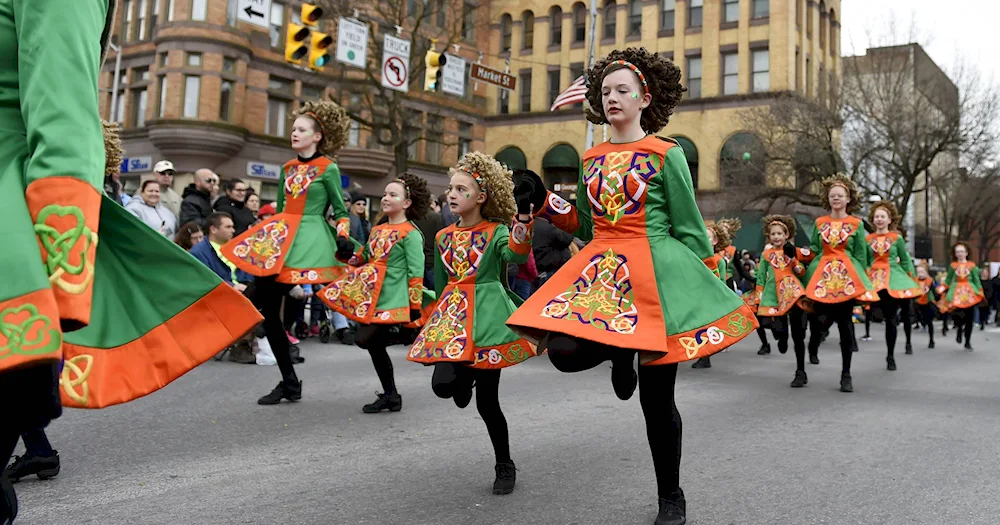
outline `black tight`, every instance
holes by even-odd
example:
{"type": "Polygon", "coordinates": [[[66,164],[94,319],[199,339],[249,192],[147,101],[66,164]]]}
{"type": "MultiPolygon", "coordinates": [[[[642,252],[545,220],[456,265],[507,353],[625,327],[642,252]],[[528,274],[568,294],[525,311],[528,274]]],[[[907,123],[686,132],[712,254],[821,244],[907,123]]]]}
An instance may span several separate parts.
{"type": "Polygon", "coordinates": [[[56,453],[52,448],[44,429],[39,428],[25,431],[21,435],[24,444],[28,455],[42,457],[51,457],[56,453]]]}
{"type": "Polygon", "coordinates": [[[977,307],[972,307],[968,308],[963,308],[952,310],[952,316],[955,322],[954,326],[956,331],[959,333],[959,339],[964,333],[965,341],[968,345],[970,342],[974,321],[974,309],[977,307]]]}
{"type": "Polygon", "coordinates": [[[934,311],[932,305],[929,303],[922,305],[917,305],[917,308],[920,318],[922,324],[927,327],[930,342],[933,343],[934,339],[934,311]]]}
{"type": "Polygon", "coordinates": [[[495,453],[497,463],[511,462],[510,452],[508,426],[504,415],[499,404],[498,393],[501,370],[481,370],[454,363],[435,363],[432,379],[432,389],[439,398],[452,398],[459,390],[475,387],[477,409],[487,428],[495,453]]]}
{"type": "Polygon", "coordinates": [[[856,345],[854,334],[852,318],[853,312],[853,301],[834,304],[816,303],[816,313],[809,316],[810,330],[809,351],[814,354],[818,349],[824,328],[836,324],[840,337],[840,345],[842,356],[842,370],[843,374],[849,374],[853,352],[856,345]]]}
{"type": "MultiPolygon", "coordinates": [[[[897,328],[898,316],[901,302],[890,296],[887,290],[880,290],[878,293],[880,298],[879,303],[883,316],[883,320],[885,327],[887,350],[887,356],[893,357],[897,337],[898,333],[897,328]]],[[[909,342],[909,336],[906,341],[909,342]]]]}
{"type": "Polygon", "coordinates": [[[766,332],[765,328],[763,326],[759,326],[756,331],[761,341],[762,345],[767,345],[769,344],[767,339],[766,332]]]}
{"type": "Polygon", "coordinates": [[[264,318],[263,324],[267,340],[275,357],[284,383],[297,384],[299,380],[295,372],[289,351],[289,342],[282,323],[280,314],[283,300],[293,286],[289,284],[277,282],[275,277],[257,277],[245,293],[264,318]]]}
{"type": "Polygon", "coordinates": [[[796,360],[797,371],[804,370],[806,346],[805,343],[806,317],[806,313],[795,305],[786,316],[771,318],[772,330],[778,342],[779,350],[783,348],[787,349],[789,334],[790,331],[793,343],[796,360]]]}
{"type": "MultiPolygon", "coordinates": [[[[658,496],[666,498],[676,498],[679,491],[679,470],[682,448],[682,421],[675,402],[674,391],[678,364],[638,367],[638,382],[640,402],[645,420],[648,440],[652,456],[657,482],[658,496]]],[[[626,365],[634,359],[635,351],[604,345],[568,336],[552,334],[542,346],[547,347],[550,360],[557,369],[564,372],[576,372],[593,368],[608,360],[612,360],[616,366],[626,365]]]]}
{"type": "Polygon", "coordinates": [[[358,325],[355,341],[358,346],[369,351],[374,367],[382,386],[385,395],[397,394],[394,378],[393,366],[387,352],[387,346],[393,342],[390,338],[390,325],[378,324],[358,325]]]}

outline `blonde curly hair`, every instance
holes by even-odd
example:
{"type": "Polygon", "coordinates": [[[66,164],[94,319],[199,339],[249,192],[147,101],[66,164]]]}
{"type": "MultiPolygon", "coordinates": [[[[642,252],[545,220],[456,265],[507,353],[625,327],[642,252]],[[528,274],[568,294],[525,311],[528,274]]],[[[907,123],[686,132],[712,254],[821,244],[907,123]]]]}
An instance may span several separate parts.
{"type": "Polygon", "coordinates": [[[846,212],[851,215],[858,210],[861,206],[859,191],[857,185],[846,175],[842,173],[838,173],[822,179],[822,184],[824,189],[820,197],[820,204],[827,210],[832,210],[829,200],[829,191],[835,186],[842,186],[848,190],[850,202],[847,205],[846,212]]]}
{"type": "Polygon", "coordinates": [[[872,225],[874,225],[874,216],[876,211],[883,208],[888,214],[890,221],[888,228],[891,231],[897,228],[901,218],[897,208],[891,201],[880,201],[873,204],[872,203],[868,218],[872,225]]]}
{"type": "Polygon", "coordinates": [[[118,124],[102,120],[102,128],[105,153],[106,157],[105,162],[105,176],[112,176],[118,173],[120,170],[124,152],[121,143],[118,124]]]}
{"type": "Polygon", "coordinates": [[[512,178],[512,171],[491,156],[482,152],[474,151],[466,154],[449,171],[449,178],[460,172],[473,175],[478,174],[482,179],[482,186],[486,194],[486,200],[481,209],[481,214],[485,219],[507,225],[512,222],[516,211],[516,205],[513,193],[514,186],[512,178]]]}
{"type": "Polygon", "coordinates": [[[741,220],[734,218],[726,218],[717,220],[712,224],[705,227],[716,235],[716,242],[712,249],[716,252],[720,252],[730,245],[736,233],[741,229],[742,225],[741,220]]]}
{"type": "Polygon", "coordinates": [[[769,235],[770,227],[775,224],[780,224],[785,228],[789,241],[793,240],[796,234],[797,228],[796,223],[793,217],[787,215],[771,214],[764,217],[762,221],[763,225],[763,232],[766,239],[769,235]]]}
{"type": "Polygon", "coordinates": [[[303,116],[309,118],[315,122],[323,138],[319,145],[318,150],[325,155],[332,155],[347,144],[349,135],[350,119],[346,110],[337,103],[330,101],[309,101],[302,104],[298,111],[293,116],[293,120],[303,116]]]}

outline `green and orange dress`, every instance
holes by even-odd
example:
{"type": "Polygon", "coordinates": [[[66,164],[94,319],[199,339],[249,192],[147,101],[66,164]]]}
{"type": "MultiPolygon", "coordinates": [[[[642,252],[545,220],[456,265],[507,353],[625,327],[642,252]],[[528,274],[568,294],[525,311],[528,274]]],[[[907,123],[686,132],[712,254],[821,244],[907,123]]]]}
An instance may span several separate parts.
{"type": "Polygon", "coordinates": [[[516,223],[510,228],[497,222],[483,221],[475,225],[463,228],[453,223],[437,233],[435,241],[435,279],[438,301],[407,355],[408,360],[429,365],[443,362],[461,364],[478,369],[499,369],[517,364],[537,355],[536,347],[503,324],[523,301],[507,287],[507,264],[525,264],[530,253],[533,224],[516,223]]]}
{"type": "Polygon", "coordinates": [[[278,282],[292,284],[325,284],[337,279],[347,271],[347,265],[336,258],[337,245],[336,237],[349,238],[349,219],[343,199],[340,174],[336,163],[328,157],[318,155],[311,159],[293,159],[282,167],[280,179],[281,187],[276,206],[278,213],[252,227],[222,247],[223,255],[241,270],[258,277],[274,276],[278,282]],[[335,229],[329,226],[325,218],[326,211],[331,205],[336,223],[335,229]]]}
{"type": "Polygon", "coordinates": [[[423,235],[410,221],[397,224],[384,223],[374,227],[371,231],[367,245],[351,259],[350,264],[356,266],[321,290],[317,296],[332,309],[357,322],[364,324],[411,324],[410,310],[420,310],[423,302],[423,280],[424,266],[423,235]]]}
{"type": "Polygon", "coordinates": [[[757,274],[759,297],[757,316],[762,317],[781,317],[787,315],[794,306],[801,306],[800,302],[805,296],[805,289],[799,277],[805,270],[802,260],[808,260],[812,253],[809,249],[796,248],[796,257],[790,257],[786,255],[783,248],[771,248],[764,250],[761,256],[761,262],[757,274]]]}
{"type": "Polygon", "coordinates": [[[759,325],[751,309],[702,262],[714,255],[703,220],[695,201],[692,181],[682,149],[675,143],[651,135],[627,144],[604,143],[586,151],[578,184],[576,207],[550,192],[543,209],[535,213],[589,243],[522,304],[506,324],[535,343],[551,331],[615,347],[649,352],[639,358],[642,365],[665,365],[710,356],[748,336],[759,325]]]}
{"type": "Polygon", "coordinates": [[[807,298],[818,303],[835,304],[856,300],[877,300],[877,295],[872,299],[867,294],[872,287],[866,272],[870,259],[870,249],[867,243],[861,219],[853,216],[837,220],[828,215],[817,219],[810,250],[818,255],[807,268],[805,276],[805,294],[807,298]]]}
{"type": "Polygon", "coordinates": [[[868,274],[872,286],[868,298],[873,301],[878,301],[878,292],[885,289],[891,298],[900,299],[911,299],[917,297],[922,293],[920,287],[913,279],[915,269],[906,248],[905,242],[899,232],[888,232],[883,234],[873,233],[867,235],[866,240],[872,251],[874,258],[869,269],[868,274]]]}
{"type": "Polygon", "coordinates": [[[102,194],[106,158],[98,102],[98,76],[114,16],[114,2],[103,0],[0,0],[0,200],[2,237],[6,247],[0,260],[0,393],[13,395],[0,405],[0,428],[9,429],[27,424],[42,426],[59,411],[51,402],[60,398],[66,407],[101,408],[139,398],[161,388],[237,340],[259,322],[260,316],[250,302],[183,250],[102,194]]]}
{"type": "Polygon", "coordinates": [[[949,267],[945,283],[948,288],[943,302],[946,306],[948,311],[975,307],[985,299],[982,285],[979,275],[981,270],[973,263],[968,261],[964,262],[953,261],[949,267]]]}

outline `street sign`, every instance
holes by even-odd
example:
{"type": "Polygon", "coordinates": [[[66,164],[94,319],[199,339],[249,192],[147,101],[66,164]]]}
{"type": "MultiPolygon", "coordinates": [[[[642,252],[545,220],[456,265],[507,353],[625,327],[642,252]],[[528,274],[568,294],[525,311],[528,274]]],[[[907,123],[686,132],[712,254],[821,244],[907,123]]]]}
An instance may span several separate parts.
{"type": "Polygon", "coordinates": [[[514,90],[516,86],[516,77],[488,67],[478,64],[472,64],[470,74],[472,78],[490,84],[495,85],[503,89],[510,90],[514,90]]]}
{"type": "Polygon", "coordinates": [[[409,76],[408,67],[410,56],[410,41],[386,34],[384,40],[381,73],[381,85],[387,88],[402,92],[408,92],[409,76]]]}
{"type": "Polygon", "coordinates": [[[237,0],[237,19],[265,29],[269,28],[271,5],[271,0],[237,0]]]}
{"type": "Polygon", "coordinates": [[[338,21],[338,35],[336,61],[364,69],[366,65],[366,57],[368,34],[368,26],[358,21],[342,17],[338,21]]]}
{"type": "Polygon", "coordinates": [[[123,158],[120,170],[120,174],[138,173],[142,173],[151,171],[152,161],[152,157],[148,156],[143,157],[127,158],[123,158]]]}
{"type": "Polygon", "coordinates": [[[462,97],[465,93],[465,74],[466,62],[463,58],[453,55],[448,54],[445,64],[442,70],[442,92],[462,97]]]}
{"type": "Polygon", "coordinates": [[[279,180],[280,174],[281,166],[277,165],[254,162],[248,162],[247,164],[246,173],[248,177],[252,177],[273,180],[279,180]]]}

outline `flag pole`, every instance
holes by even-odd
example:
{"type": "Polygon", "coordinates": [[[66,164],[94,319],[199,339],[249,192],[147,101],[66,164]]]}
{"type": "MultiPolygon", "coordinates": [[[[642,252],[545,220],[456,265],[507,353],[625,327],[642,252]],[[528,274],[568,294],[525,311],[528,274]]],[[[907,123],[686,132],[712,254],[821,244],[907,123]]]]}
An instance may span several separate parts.
{"type": "MultiPolygon", "coordinates": [[[[590,0],[590,9],[591,29],[589,49],[588,70],[593,67],[595,59],[595,47],[597,36],[597,29],[596,25],[597,17],[597,0],[590,0]]],[[[593,147],[594,143],[594,125],[588,119],[587,124],[585,151],[593,147]]]]}

